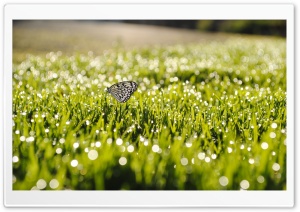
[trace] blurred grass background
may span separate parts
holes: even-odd
[[[206,32],[198,32],[219,23],[224,32],[226,27],[244,34],[246,26],[251,26],[253,32],[270,27],[277,26],[280,21],[261,21],[258,25],[250,21],[219,22],[197,21],[195,30],[153,26],[151,22],[134,24],[120,22],[52,21],[16,21],[14,25],[13,43],[14,57],[13,84],[13,186],[14,190],[62,190],[66,189],[83,190],[121,189],[192,190],[286,190],[286,41],[284,35],[276,32],[274,36],[248,35]],[[119,81],[132,80],[139,84],[138,90],[126,104],[120,104],[105,92],[105,88]],[[185,22],[177,21],[179,26],[186,24],[183,28],[189,28]]]

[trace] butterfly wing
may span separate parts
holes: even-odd
[[[125,81],[123,82],[117,83],[108,88],[108,92],[114,97],[116,98],[116,100],[122,103],[126,102],[137,89],[138,84],[132,81]]]

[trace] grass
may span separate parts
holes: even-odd
[[[39,189],[44,190],[101,190],[105,189],[148,190],[286,190],[286,184],[286,51],[285,39],[274,38],[266,39],[254,39],[241,37],[222,42],[211,42],[202,44],[136,49],[130,51],[117,48],[97,56],[92,53],[67,56],[60,52],[39,56],[29,56],[19,64],[14,64],[13,78],[13,190]],[[129,101],[123,104],[118,103],[105,89],[117,81],[133,80],[140,85]]]

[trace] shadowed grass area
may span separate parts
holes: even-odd
[[[128,50],[118,49],[106,51],[98,56],[91,54],[76,54],[69,56],[60,53],[49,53],[44,56],[29,56],[20,63],[14,65],[13,76],[13,174],[14,178],[13,189],[57,189],[96,190],[110,189],[219,190],[237,190],[241,189],[256,190],[286,190],[286,184],[286,56],[284,39],[252,39],[244,37],[230,39],[225,42],[210,42],[191,45],[179,45]],[[119,104],[105,89],[117,81],[133,80],[139,84],[138,89],[127,103]]]

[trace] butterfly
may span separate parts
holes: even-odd
[[[126,102],[137,89],[138,85],[136,82],[130,81],[124,81],[115,84],[108,88],[107,91],[108,92],[114,97],[115,97],[118,102],[122,103]]]

